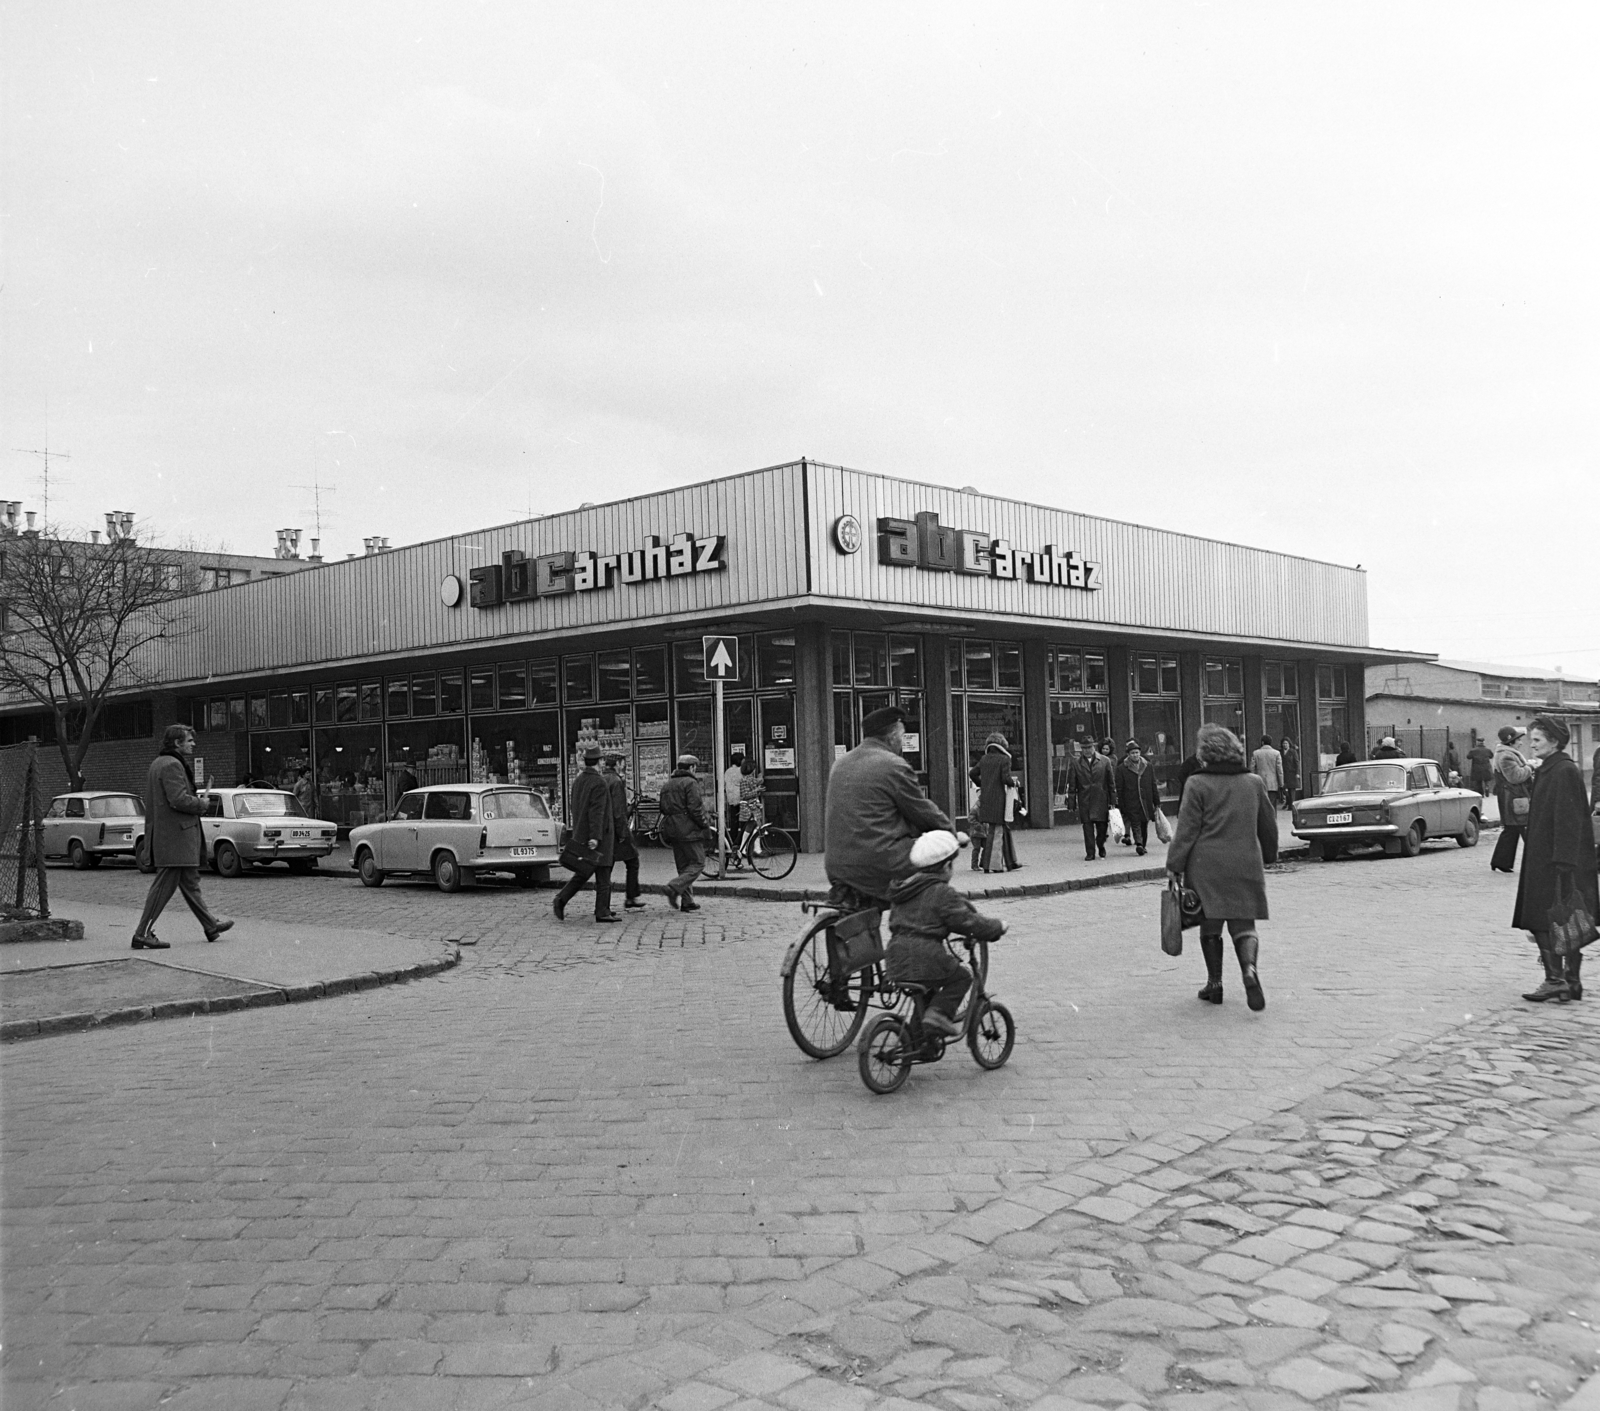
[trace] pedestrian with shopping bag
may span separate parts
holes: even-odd
[[[1124,757],[1116,772],[1116,788],[1117,802],[1124,824],[1131,832],[1138,855],[1146,855],[1149,825],[1160,811],[1154,772],[1144,755],[1138,741],[1130,739],[1126,744]]]
[[[1077,812],[1082,829],[1087,860],[1104,859],[1114,790],[1114,773],[1111,760],[1086,742],[1073,765],[1070,778],[1069,805]]]
[[[1533,784],[1512,927],[1529,932],[1539,952],[1545,979],[1535,990],[1522,996],[1532,1002],[1582,1000],[1582,950],[1596,938],[1596,918],[1600,916],[1600,879],[1594,822],[1578,765],[1564,750],[1571,736],[1567,726],[1543,714],[1529,723],[1529,748],[1538,763]]]
[[[1509,874],[1514,872],[1519,841],[1523,835],[1529,812],[1534,770],[1523,755],[1516,749],[1516,743],[1526,732],[1517,726],[1507,725],[1498,730],[1499,745],[1494,751],[1491,765],[1501,824],[1500,832],[1490,862],[1491,869]]]

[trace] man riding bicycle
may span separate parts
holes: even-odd
[[[825,827],[825,870],[832,888],[828,902],[850,912],[870,907],[886,909],[892,884],[918,870],[910,858],[915,839],[930,831],[954,832],[950,819],[922,793],[912,769],[903,757],[904,711],[891,705],[871,712],[862,720],[863,741],[836,762],[828,781]]]

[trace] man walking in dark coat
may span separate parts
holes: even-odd
[[[613,824],[613,858],[625,865],[625,893],[624,908],[629,909],[643,909],[639,879],[639,855],[629,822],[629,808],[627,784],[617,767],[623,756],[615,752],[604,755],[604,776],[609,792]]]
[[[701,909],[692,894],[693,883],[704,871],[706,817],[695,770],[699,760],[691,752],[678,756],[677,767],[661,789],[659,797],[660,837],[672,846],[678,873],[666,886],[668,905],[683,912]]]
[[[1469,787],[1482,796],[1488,796],[1493,768],[1493,751],[1480,739],[1467,753],[1467,759],[1470,765]]]
[[[608,785],[596,766],[601,758],[598,746],[591,746],[584,753],[584,768],[573,783],[569,816],[571,836],[561,861],[573,874],[554,899],[553,910],[557,919],[564,920],[566,905],[592,875],[595,883],[595,921],[614,922],[620,920],[611,910],[611,874],[614,863],[612,806]]]
[[[1082,827],[1087,860],[1104,859],[1108,832],[1109,816],[1114,790],[1114,769],[1110,759],[1099,751],[1086,748],[1079,756],[1072,769],[1069,804],[1075,805]]]
[[[953,832],[952,822],[922,793],[911,766],[903,759],[904,711],[889,705],[873,711],[862,720],[863,741],[836,762],[828,779],[825,825],[825,873],[841,901],[848,890],[884,908],[893,882],[918,870],[909,860],[913,844],[923,833],[936,830]]]
[[[132,949],[170,949],[151,929],[175,891],[180,889],[185,901],[201,924],[207,941],[214,941],[235,923],[212,913],[201,895],[198,870],[203,846],[200,819],[206,808],[197,796],[193,771],[194,735],[188,726],[174,725],[166,729],[162,749],[149,768],[144,798],[147,853],[157,872],[132,939]]]

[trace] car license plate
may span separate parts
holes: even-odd
[[[1333,813],[1328,814],[1325,821],[1327,825],[1348,824],[1353,821],[1353,814],[1349,812]]]
[[[291,832],[290,836],[297,838],[308,838],[310,835],[308,831],[302,830],[296,830]]]
[[[534,858],[536,855],[536,849],[531,847],[512,847],[510,850],[511,857],[515,859],[524,858]]]

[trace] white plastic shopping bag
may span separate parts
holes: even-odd
[[[1120,842],[1127,830],[1120,809],[1113,807],[1109,810],[1108,835],[1109,839],[1114,842]]]

